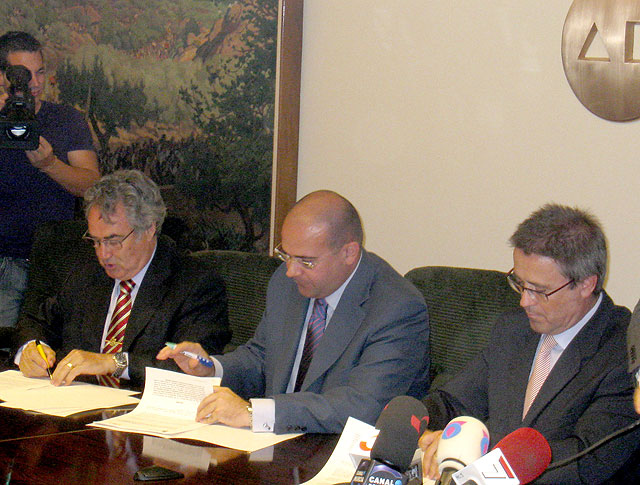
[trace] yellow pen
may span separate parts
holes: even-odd
[[[35,342],[37,350],[47,365],[47,372],[50,378],[51,379],[52,379],[52,375],[48,361],[48,360],[45,353],[43,348],[39,340],[35,340]]]

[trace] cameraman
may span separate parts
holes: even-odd
[[[70,219],[74,216],[75,196],[82,196],[84,192],[99,176],[97,158],[87,124],[80,113],[71,107],[42,101],[45,82],[45,70],[41,44],[29,33],[13,31],[0,36],[0,110],[8,99],[9,82],[6,76],[6,69],[12,65],[22,65],[31,73],[29,88],[35,100],[35,110],[40,129],[39,145],[37,149],[28,151],[12,148],[0,148],[0,327],[14,326],[17,318],[26,284],[29,254],[34,230],[41,222]],[[6,344],[0,341],[0,348]]]

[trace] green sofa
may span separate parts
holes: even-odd
[[[454,374],[486,344],[490,328],[497,314],[518,306],[518,295],[510,289],[503,272],[463,268],[428,266],[413,269],[405,275],[423,294],[428,305],[431,331],[432,385],[439,386]],[[230,351],[247,341],[253,334],[265,308],[266,289],[271,275],[281,263],[279,259],[263,254],[218,250],[201,250],[190,255],[206,264],[212,264],[225,281],[228,299],[229,321],[233,335],[224,352]],[[43,300],[54,293],[72,270],[95,256],[92,246],[80,238],[86,229],[85,221],[67,221],[69,222],[44,224],[36,233],[32,252],[28,287],[22,311],[36,312]]]

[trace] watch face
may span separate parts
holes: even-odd
[[[126,368],[128,364],[126,356],[122,353],[113,354],[113,358],[116,365],[116,368],[113,374],[114,377],[120,377]]]

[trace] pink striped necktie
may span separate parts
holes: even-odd
[[[314,352],[318,345],[320,340],[323,336],[326,325],[327,309],[328,305],[325,299],[315,299],[313,311],[308,323],[306,336],[294,391],[299,392],[313,357]]]
[[[131,293],[136,283],[132,280],[128,280],[120,282],[120,292],[111,319],[102,353],[110,354],[114,354],[122,351],[122,344],[127,324],[132,306]],[[120,387],[120,379],[109,375],[102,375],[97,377],[99,384],[111,387]]]
[[[529,380],[526,392],[523,413],[523,420],[526,415],[530,407],[548,376],[551,370],[551,351],[558,344],[552,335],[546,335],[536,358],[533,370]]]

